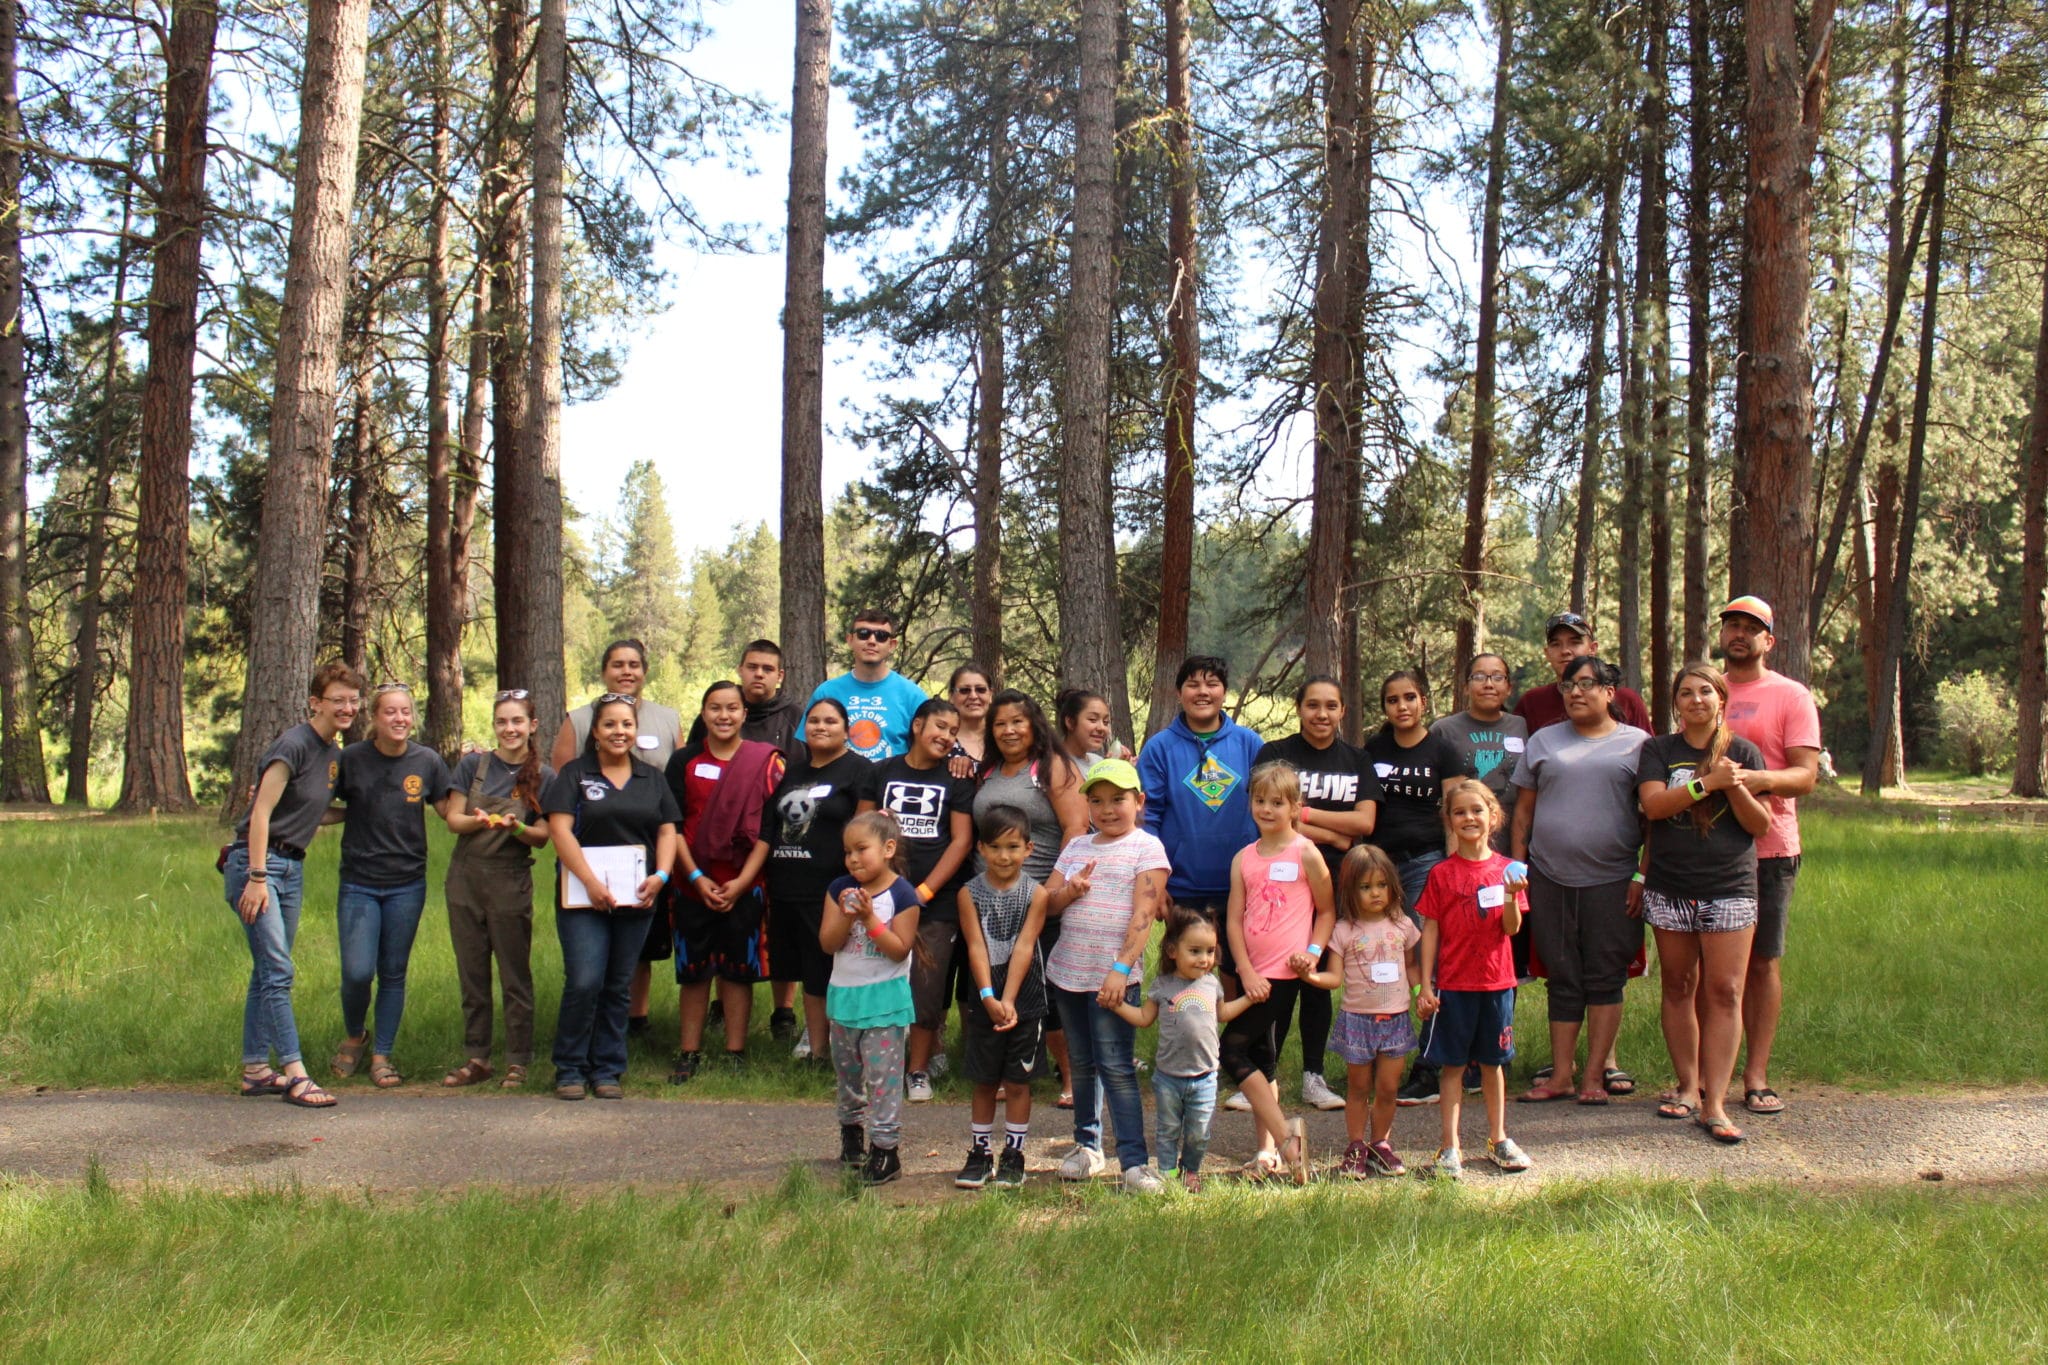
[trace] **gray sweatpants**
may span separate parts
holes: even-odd
[[[842,1126],[865,1125],[870,1146],[894,1149],[899,1145],[904,1094],[907,1027],[901,1025],[862,1029],[831,1023],[829,1033],[832,1058],[836,1072],[838,1121]]]

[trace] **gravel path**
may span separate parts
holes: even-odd
[[[738,1190],[773,1183],[795,1162],[829,1173],[838,1138],[830,1107],[821,1104],[653,1101],[561,1103],[550,1098],[440,1092],[411,1086],[396,1095],[351,1089],[336,1110],[313,1112],[233,1096],[151,1091],[19,1093],[0,1097],[0,1176],[64,1180],[80,1179],[95,1156],[111,1180],[235,1188],[295,1182],[310,1188],[409,1192],[477,1184],[583,1189],[619,1183],[658,1188],[698,1183]],[[1474,1102],[1465,1114],[1469,1185],[1532,1187],[1549,1180],[1610,1175],[1777,1180],[1819,1186],[1902,1182],[1923,1179],[1999,1182],[2048,1178],[2048,1090],[1976,1091],[1949,1097],[1869,1096],[1808,1087],[1787,1093],[1788,1111],[1776,1118],[1743,1118],[1750,1140],[1734,1149],[1717,1146],[1692,1124],[1658,1119],[1649,1094],[1591,1110],[1564,1103],[1509,1106],[1509,1128],[1536,1161],[1533,1172],[1507,1178],[1472,1160],[1483,1138],[1483,1113]],[[889,1195],[904,1202],[952,1194],[950,1178],[964,1154],[967,1116],[962,1105],[908,1106],[904,1142],[906,1177]],[[1034,1182],[1046,1177],[1071,1142],[1070,1115],[1041,1107],[1028,1151]],[[1413,1166],[1428,1160],[1438,1128],[1435,1108],[1402,1110],[1394,1139]],[[1224,1112],[1218,1118],[1209,1167],[1223,1171],[1249,1153],[1250,1116]],[[1311,1147],[1319,1163],[1333,1160],[1344,1144],[1343,1114],[1308,1113]]]

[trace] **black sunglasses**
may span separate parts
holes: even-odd
[[[859,626],[854,629],[852,633],[857,640],[870,641],[888,642],[895,638],[894,633],[890,629]]]

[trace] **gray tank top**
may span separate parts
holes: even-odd
[[[1041,885],[1048,880],[1063,843],[1061,828],[1048,795],[1038,787],[1028,768],[1006,777],[997,767],[984,778],[975,797],[976,811],[1000,804],[1012,805],[1023,811],[1028,818],[1032,851],[1024,865],[1025,874]],[[977,852],[976,864],[979,871],[982,863]]]

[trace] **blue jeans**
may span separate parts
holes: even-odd
[[[1206,1154],[1217,1095],[1217,1073],[1213,1071],[1199,1076],[1177,1076],[1155,1071],[1153,1078],[1160,1159],[1164,1167],[1188,1173],[1199,1172]]]
[[[341,998],[344,1027],[350,1038],[362,1036],[370,1010],[373,979],[376,985],[374,1055],[391,1056],[404,1007],[407,967],[426,898],[426,881],[422,880],[394,887],[373,887],[344,882],[339,887],[337,918],[340,944]]]
[[[1432,869],[1445,860],[1446,854],[1440,850],[1431,850],[1397,862],[1397,872],[1400,879],[1408,916],[1419,930],[1423,922],[1416,909]]]
[[[585,910],[558,910],[556,920],[565,973],[553,1050],[556,1084],[616,1082],[623,1077],[627,1062],[627,1020],[630,986],[653,915],[652,910],[622,913]]]
[[[303,863],[271,852],[266,859],[268,907],[253,923],[243,925],[252,961],[243,1021],[242,1061],[246,1066],[268,1062],[273,1052],[279,1066],[301,1061],[301,1050],[290,998],[295,978],[292,951],[300,920],[303,885]],[[249,864],[247,847],[232,848],[224,866],[224,895],[229,907],[235,908],[248,882]]]
[[[1105,1100],[1115,1132],[1120,1168],[1147,1165],[1148,1150],[1145,1139],[1141,1098],[1134,1065],[1135,1028],[1112,1012],[1099,1008],[1094,992],[1052,988],[1068,1041],[1074,1100],[1075,1139],[1079,1145],[1102,1150],[1101,1105]],[[1140,983],[1134,980],[1126,990],[1125,1002],[1136,1007],[1140,1000]]]

